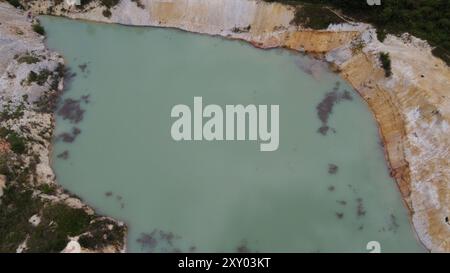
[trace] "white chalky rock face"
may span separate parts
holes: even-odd
[[[34,227],[35,225],[35,227],[39,225],[41,221],[41,218],[36,214],[34,215],[31,217],[30,216],[29,223],[31,223]]]
[[[81,253],[81,247],[77,240],[71,240],[67,245],[63,251],[61,252],[64,253]]]
[[[27,249],[27,245],[28,237],[17,247],[16,252],[17,253],[21,253],[25,250]]]
[[[65,3],[70,6],[80,5],[80,2],[82,1],[78,0],[65,0]]]

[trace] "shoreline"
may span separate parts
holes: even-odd
[[[59,184],[51,167],[55,120],[53,108],[64,88],[65,61],[63,57],[54,51],[48,49],[44,43],[44,38],[32,27],[35,22],[26,17],[25,13],[14,8],[8,4],[0,2],[0,17],[3,21],[0,25],[0,35],[4,38],[0,42],[0,124],[1,140],[5,148],[0,151],[0,169],[2,182],[2,198],[1,239],[0,252],[123,252],[125,248],[127,228],[122,222],[98,214],[78,197],[68,192]],[[78,225],[63,225],[69,222]]]
[[[351,85],[367,104],[377,124],[388,168],[395,181],[409,213],[411,225],[421,244],[430,251],[450,251],[450,227],[443,221],[445,216],[449,214],[450,195],[448,162],[449,152],[445,147],[449,142],[445,135],[450,114],[445,107],[449,105],[449,99],[443,93],[449,85],[450,69],[440,60],[432,56],[429,48],[426,43],[414,37],[399,38],[391,35],[382,43],[377,40],[374,27],[364,24],[353,26],[343,25],[330,27],[326,30],[309,30],[289,24],[294,12],[290,6],[250,0],[233,0],[231,4],[223,0],[202,5],[201,0],[188,2],[184,0],[164,2],[152,0],[145,0],[144,8],[137,7],[134,3],[122,2],[111,10],[112,15],[109,19],[102,15],[102,7],[94,1],[85,11],[64,7],[64,12],[60,7],[48,13],[48,1],[43,1],[36,7],[32,1],[30,8],[33,12],[101,23],[114,23],[129,26],[172,28],[187,32],[244,41],[259,49],[283,48],[313,56],[317,54],[331,66],[336,68],[336,72]],[[378,53],[385,50],[390,53],[393,61],[394,75],[389,78],[385,77],[377,59]],[[429,81],[417,79],[408,71],[401,68],[406,65],[411,70],[424,74],[433,69],[438,73]],[[247,15],[237,18],[231,23],[226,15],[227,12],[232,12],[233,7],[249,11]],[[230,27],[244,26],[248,24],[252,28],[247,32],[234,33]],[[224,11],[224,19],[210,17],[221,4]],[[359,52],[353,53],[354,43],[362,41],[363,47]],[[444,89],[441,99],[434,94],[437,89]],[[262,21],[268,13],[274,15],[270,20]],[[430,166],[438,176],[430,172]],[[420,140],[417,132],[424,136]],[[189,6],[192,10],[184,10]]]

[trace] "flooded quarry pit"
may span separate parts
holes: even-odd
[[[72,75],[58,107],[53,154],[53,166],[59,183],[82,199],[99,213],[124,221],[129,227],[127,252],[367,252],[366,245],[371,241],[378,241],[383,252],[419,252],[424,251],[416,239],[395,181],[390,177],[377,127],[367,106],[354,90],[323,62],[283,49],[259,50],[246,43],[162,28],[134,27],[84,22],[45,16],[40,19],[47,32],[47,45],[63,55]],[[260,151],[260,141],[211,141],[207,139],[176,141],[171,134],[171,128],[176,120],[171,114],[172,107],[180,104],[188,106],[194,115],[194,97],[201,97],[204,109],[208,105],[257,105],[279,105],[278,147],[270,151]],[[209,118],[200,117],[204,125]]]

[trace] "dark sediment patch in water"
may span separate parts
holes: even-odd
[[[236,248],[236,252],[239,253],[250,253],[254,252],[249,249],[248,244],[246,240],[243,240]]]
[[[81,96],[81,101],[82,101],[86,104],[88,104],[90,101],[90,95],[85,95]]]
[[[159,229],[155,229],[149,233],[141,233],[140,237],[136,241],[141,245],[141,249],[151,253],[152,252],[169,252],[177,253],[182,252],[180,248],[176,246],[176,242],[182,238],[178,235],[177,235],[172,232],[167,232]],[[193,248],[191,247],[189,250]]]
[[[328,64],[320,60],[319,60],[312,58],[305,58],[301,57],[303,58],[295,58],[294,61],[295,65],[302,71],[307,74],[312,76],[316,80],[320,80],[321,75],[323,72],[328,70]]]
[[[77,73],[71,71],[70,68],[66,67],[65,66],[64,75],[64,80],[63,82],[64,86],[64,90],[69,90],[70,88],[70,86],[73,80],[77,75]]]
[[[349,91],[346,90],[342,91],[339,90],[340,83],[336,82],[335,86],[331,92],[328,92],[322,100],[316,107],[317,114],[322,124],[322,126],[317,130],[321,135],[327,135],[329,131],[334,132],[335,134],[336,130],[328,126],[328,122],[329,118],[333,111],[334,106],[338,103],[345,100],[350,101],[353,99]]]
[[[81,105],[81,100],[77,100],[69,98],[65,100],[64,101],[62,107],[58,110],[57,114],[63,118],[65,120],[69,120],[70,122],[75,124],[81,122],[84,116],[85,110],[81,108],[80,103]]]
[[[335,191],[335,187],[333,186],[329,186],[328,189],[328,191],[332,192]]]
[[[189,247],[188,253],[189,252],[195,252],[197,248],[195,247],[197,246],[193,246]]]
[[[335,214],[338,219],[342,219],[344,215],[344,213],[340,212],[336,212]]]
[[[62,140],[63,142],[70,143],[74,142],[76,138],[81,132],[80,128],[74,127],[72,128],[72,132],[69,133],[67,132],[62,133],[58,135],[56,140]]]
[[[80,63],[82,64],[78,65],[78,67],[81,71],[81,72],[85,73],[83,72],[89,72],[88,67],[89,62],[84,62],[86,63]]]
[[[398,224],[396,216],[394,214],[390,214],[390,219],[389,223],[388,230],[393,232],[396,233],[399,227],[399,224]]]
[[[329,165],[328,163],[328,173],[331,174],[336,174],[338,171],[338,166],[334,164],[330,163]]]
[[[69,158],[69,152],[66,150],[61,153],[57,155],[57,159],[58,158],[65,160]]]
[[[90,74],[90,70],[88,64],[89,66],[89,62],[84,62],[86,63],[83,63],[79,65],[78,66],[78,67],[82,73],[84,78],[85,78]]]
[[[83,64],[78,65],[79,69],[83,72],[85,72],[87,68],[87,63],[83,63]]]
[[[123,209],[125,207],[125,203],[121,200],[123,200],[123,197],[120,195],[115,194],[111,191],[107,191],[106,193],[105,191],[105,196],[108,197],[112,197],[114,194],[116,200],[119,204],[121,209]]]
[[[357,216],[360,217],[365,216],[366,212],[364,207],[363,200],[362,198],[358,198],[356,199],[357,203]]]
[[[335,201],[339,204],[344,206],[348,203],[346,201],[342,200],[337,200],[339,201]]]

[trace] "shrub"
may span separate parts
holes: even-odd
[[[383,42],[385,39],[387,34],[385,30],[383,29],[377,29],[377,37],[380,42]]]
[[[54,185],[46,184],[41,184],[38,188],[42,193],[50,195],[55,193],[56,191],[56,187]]]
[[[44,208],[41,219],[41,223],[30,235],[28,242],[29,252],[61,252],[69,241],[67,236],[75,236],[85,232],[92,218],[91,216],[86,213],[83,209],[78,209],[72,208],[62,203],[51,205]]]
[[[365,0],[264,0],[268,2],[281,2],[293,5],[304,5],[305,3],[316,4],[319,6],[329,6],[342,12],[344,16],[349,16],[356,21],[362,21],[370,23],[379,29],[384,30],[392,34],[400,34],[407,32],[413,35],[426,40],[433,46],[440,49],[432,52],[437,56],[443,58],[450,66],[450,21],[449,17],[450,1],[446,0],[400,0],[382,1],[381,6],[369,6]],[[327,13],[322,12],[310,17],[311,23],[316,20],[321,20],[325,19]],[[321,22],[319,25],[324,26]],[[379,37],[381,42],[382,38]]]
[[[39,74],[33,71],[30,71],[27,80],[29,84],[35,82],[39,85],[41,86],[45,84],[48,78],[51,74],[51,73],[48,69],[44,69],[40,71]]]
[[[31,190],[24,189],[13,183],[9,183],[5,189],[0,205],[0,252],[15,252],[19,244],[24,241],[31,228],[31,226],[28,220],[31,216],[39,212],[41,205],[39,199],[33,197],[33,191]]]
[[[18,154],[23,154],[26,150],[26,148],[25,139],[20,136],[16,133],[14,132],[10,132],[8,135],[7,139],[11,146],[11,150]]]
[[[379,55],[379,59],[381,63],[383,69],[384,69],[386,78],[387,77],[389,77],[392,75],[391,66],[391,62],[390,58],[389,53],[381,52]]]
[[[18,63],[23,64],[21,63],[33,64],[39,62],[39,58],[36,57],[31,55],[24,55],[20,57],[17,60]]]
[[[44,27],[43,27],[39,24],[36,24],[32,25],[33,30],[37,33],[41,35],[45,35],[45,31]]]
[[[108,9],[104,9],[102,13],[104,17],[110,18],[112,14],[110,10]]]
[[[294,17],[290,23],[292,25],[301,25],[308,28],[317,29],[323,29],[327,28],[331,24],[341,23],[345,22],[335,14],[329,10],[325,8],[318,5],[304,4],[303,6],[297,7],[295,12]]]
[[[20,2],[19,0],[7,0],[8,3],[17,8],[23,8],[23,7]]]

